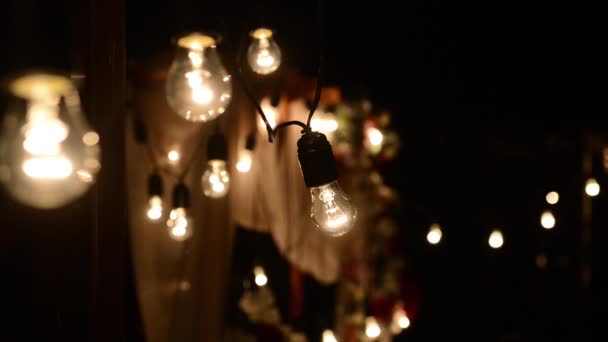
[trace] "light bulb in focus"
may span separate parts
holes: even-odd
[[[540,220],[542,227],[546,229],[553,229],[556,223],[556,220],[553,214],[550,210],[546,210],[541,214],[541,218]]]
[[[312,199],[311,215],[317,227],[324,233],[330,236],[340,236],[345,234],[352,229],[357,217],[357,211],[352,205],[350,200],[342,190],[336,181],[317,187],[311,187],[310,191]]]
[[[268,281],[268,279],[262,266],[255,266],[253,271],[254,273],[254,280],[256,285],[260,287],[262,287],[266,285]]]
[[[210,160],[201,180],[204,194],[208,197],[215,198],[220,198],[226,195],[229,189],[230,183],[230,176],[226,168],[226,162],[223,160]]]
[[[322,342],[338,342],[332,330],[328,329],[327,329],[323,331],[322,336]]]
[[[147,216],[150,220],[155,221],[159,220],[162,216],[162,200],[160,196],[156,195],[153,196],[149,198],[149,205],[147,213]]]
[[[232,93],[231,77],[223,65],[217,51],[215,38],[199,33],[194,33],[181,37],[177,41],[178,50],[168,73],[165,87],[168,104],[174,111],[187,120],[198,122],[213,119],[224,113],[230,101]]]
[[[557,192],[553,191],[548,193],[547,192],[546,199],[547,203],[553,205],[558,203],[559,199],[559,195]]]
[[[15,79],[8,86],[14,101],[7,108],[0,137],[0,179],[14,198],[23,203],[34,207],[50,209],[64,205],[83,194],[90,187],[100,167],[99,156],[99,135],[90,129],[83,115],[78,92],[70,80],[66,77],[54,74],[30,74]]]
[[[236,165],[237,171],[241,172],[242,173],[247,173],[251,170],[252,162],[252,151],[248,149],[244,149],[239,152],[239,159]]]
[[[495,230],[493,231],[492,231],[488,240],[489,245],[493,248],[497,249],[502,247],[504,243],[503,235],[501,231],[499,230]]]
[[[595,178],[591,178],[586,181],[585,190],[586,194],[591,197],[594,197],[600,194],[600,186],[596,179]]]
[[[377,338],[379,337],[381,333],[381,329],[378,323],[375,318],[370,316],[366,318],[365,323],[365,333],[368,338],[373,338],[371,339]]]
[[[178,208],[174,208],[170,213],[169,218],[167,222],[167,226],[170,237],[174,240],[179,241],[183,241],[188,239],[192,234],[191,220],[188,216],[185,208],[180,207]]]
[[[437,244],[441,241],[442,237],[442,232],[441,227],[437,224],[432,224],[426,237],[428,242],[432,244]]]
[[[260,28],[250,32],[253,39],[248,49],[248,62],[253,71],[262,75],[267,75],[277,70],[281,62],[281,52],[279,47],[273,38],[273,31],[266,28]]]

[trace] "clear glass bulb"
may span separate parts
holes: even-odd
[[[193,34],[180,38],[177,43],[178,49],[168,73],[166,83],[166,95],[169,106],[177,113],[187,120],[198,122],[211,120],[224,113],[230,101],[232,93],[231,78],[221,61],[215,45],[215,39],[209,36],[200,34]]]
[[[559,193],[554,191],[551,192],[547,193],[546,198],[547,203],[553,205],[559,202]]]
[[[555,217],[551,211],[550,210],[546,210],[541,214],[541,218],[540,221],[543,228],[547,229],[551,229],[555,227],[556,221]]]
[[[239,152],[239,159],[236,165],[237,171],[241,172],[242,173],[247,173],[251,170],[252,162],[252,151],[248,149],[244,149]]]
[[[174,240],[178,241],[182,241],[186,240],[191,237],[192,233],[192,223],[190,218],[187,214],[186,208],[174,208],[170,213],[169,218],[167,222],[167,226],[170,237]]]
[[[253,39],[248,49],[248,62],[253,71],[262,75],[267,75],[277,70],[281,62],[281,52],[279,47],[272,37],[273,33],[271,29],[261,28],[253,31],[251,35]]]
[[[357,215],[357,211],[352,205],[350,200],[342,190],[336,181],[331,183],[317,187],[310,188],[312,200],[311,215],[317,227],[324,233],[330,236],[340,236],[345,234],[351,230],[356,220]]]
[[[586,194],[591,197],[594,197],[600,194],[600,186],[596,179],[595,178],[591,178],[586,181],[585,190]]]
[[[266,285],[268,281],[268,279],[262,266],[255,266],[253,271],[254,273],[254,280],[257,286],[262,287]]]
[[[337,342],[337,340],[332,330],[328,329],[327,329],[323,331],[322,336],[322,342]]]
[[[202,177],[202,187],[205,195],[212,198],[220,198],[226,195],[230,186],[230,177],[229,173],[226,169],[226,162],[223,160],[209,160],[207,169],[206,169]]]
[[[499,230],[494,230],[490,235],[488,242],[491,247],[495,249],[501,248],[504,244],[504,240],[502,232]]]
[[[52,74],[30,74],[13,80],[9,88],[14,101],[7,109],[0,138],[0,180],[16,200],[34,207],[48,209],[63,206],[85,193],[91,185],[100,167],[99,154],[99,135],[90,129],[83,115],[78,92],[70,80],[63,76]]]
[[[153,196],[149,198],[149,207],[147,212],[147,216],[150,220],[155,221],[159,220],[162,216],[162,200],[160,196],[156,195]]]
[[[427,234],[427,241],[432,244],[438,244],[442,238],[442,232],[441,227],[437,224],[432,224],[430,227],[429,231]]]
[[[381,329],[377,321],[374,317],[371,316],[366,318],[365,323],[365,332],[367,337],[372,339],[377,338],[379,337],[381,333]]]

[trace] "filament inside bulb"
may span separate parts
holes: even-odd
[[[326,209],[327,219],[327,227],[332,229],[340,227],[347,223],[348,219],[346,215],[342,211],[334,202],[335,193],[331,189],[327,188],[320,193],[319,198],[324,204]]]
[[[28,159],[23,162],[22,167],[25,174],[34,179],[42,179],[53,180],[64,179],[70,176],[73,171],[73,167],[71,161],[62,156],[52,156],[50,157],[37,157]]]
[[[161,218],[162,214],[162,199],[158,196],[152,196],[149,201],[149,208],[147,212],[147,215],[149,219],[155,221]]]

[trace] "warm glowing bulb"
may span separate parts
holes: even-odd
[[[546,199],[547,203],[552,205],[558,203],[559,199],[559,195],[557,192],[553,191],[548,193],[547,192]]]
[[[432,244],[438,244],[442,238],[442,232],[441,227],[437,224],[432,224],[430,227],[429,231],[427,234],[427,241]]]
[[[222,63],[217,52],[214,39],[209,36],[195,33],[180,38],[177,43],[178,50],[168,73],[166,83],[166,93],[168,104],[173,110],[186,119],[192,121],[206,121],[214,118],[224,113],[230,101],[232,92],[231,78]]]
[[[333,138],[334,133],[338,130],[339,126],[338,122],[336,119],[335,115],[321,111],[316,112],[311,121],[311,128],[313,131],[320,132],[326,135],[330,142]]]
[[[323,331],[322,336],[322,342],[338,342],[332,330],[327,329]]]
[[[367,317],[365,321],[366,325],[365,326],[365,332],[367,337],[370,338],[377,338],[379,337],[381,333],[381,329],[378,323],[374,317]]]
[[[170,216],[167,222],[167,227],[171,238],[177,241],[183,241],[189,238],[192,234],[191,220],[187,215],[186,208],[175,208],[170,212]]]
[[[488,242],[491,247],[495,249],[501,248],[503,245],[504,241],[502,232],[499,230],[495,230],[491,232]]]
[[[368,139],[371,145],[375,147],[377,147],[381,145],[383,141],[384,138],[382,132],[376,128],[369,128],[367,132]]]
[[[268,281],[268,279],[262,266],[255,266],[253,271],[254,273],[254,280],[257,286],[262,287],[266,285]]]
[[[541,218],[540,220],[542,227],[546,229],[553,229],[556,223],[556,220],[552,212],[548,210],[546,210],[541,214]]]
[[[587,180],[585,187],[585,191],[588,196],[593,197],[599,195],[600,191],[600,186],[596,179],[592,178],[591,178]]]
[[[162,200],[160,196],[156,195],[152,196],[149,200],[149,207],[147,212],[147,216],[150,220],[155,221],[159,220],[162,216]]]
[[[16,101],[8,107],[0,137],[0,169],[3,174],[0,178],[14,198],[26,204],[41,208],[53,208],[61,206],[82,195],[94,181],[95,176],[100,167],[99,158],[99,135],[89,128],[83,115],[77,90],[70,80],[63,76],[48,74],[32,74],[15,79],[9,84],[9,88]]]
[[[208,162],[208,166],[202,177],[202,187],[205,195],[212,198],[219,198],[225,196],[229,190],[230,182],[230,176],[226,168],[226,162],[222,160],[212,160]]]
[[[281,62],[281,52],[279,47],[272,37],[273,33],[270,29],[261,28],[253,31],[251,35],[253,38],[248,50],[248,61],[253,71],[262,75],[267,75],[277,70]]]
[[[241,172],[242,173],[247,173],[251,170],[252,162],[252,151],[248,149],[244,149],[239,152],[239,159],[236,165],[237,171]]]
[[[357,217],[357,211],[352,205],[350,200],[342,190],[336,181],[317,187],[311,187],[310,190],[312,198],[311,216],[319,229],[324,233],[330,236],[340,236],[345,234],[352,229]]]
[[[175,162],[179,161],[180,157],[180,155],[178,151],[174,150],[170,150],[167,155],[167,157],[169,160],[169,161],[174,163]]]

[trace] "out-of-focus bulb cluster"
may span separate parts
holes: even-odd
[[[210,160],[202,178],[202,186],[205,196],[213,198],[220,198],[226,195],[230,186],[230,176],[226,168],[226,162],[223,160]]]
[[[248,173],[251,169],[253,161],[253,150],[255,146],[255,133],[250,133],[247,137],[245,147],[245,149],[239,151],[239,157],[238,161],[236,165],[237,171],[241,173]]]
[[[186,209],[182,207],[174,208],[170,213],[169,218],[167,222],[168,231],[171,238],[177,241],[183,241],[188,239],[192,234],[191,219],[188,217]]]
[[[253,271],[255,284],[260,287],[262,287],[266,285],[268,281],[268,278],[263,267],[261,266],[255,266]]]
[[[53,74],[30,74],[11,81],[9,88],[14,98],[14,102],[7,110],[0,139],[0,178],[14,198],[23,203],[40,208],[53,208],[62,206],[81,195],[88,189],[100,167],[99,158],[99,135],[88,128],[86,120],[82,114],[78,93],[71,81],[64,76]]]
[[[260,28],[251,32],[251,36],[253,39],[248,50],[248,62],[253,71],[261,75],[267,75],[277,70],[281,62],[281,52],[279,47],[273,38],[273,31],[266,28]]]
[[[339,125],[334,114],[323,111],[318,111],[311,120],[311,129],[314,131],[321,132],[327,136],[328,140],[332,141],[335,133],[338,129]]]
[[[442,237],[442,231],[440,225],[435,223],[430,226],[429,231],[427,234],[427,241],[431,244],[437,244],[441,241]]]
[[[274,106],[270,98],[264,97],[261,102],[260,105],[265,115],[268,122],[272,128],[276,127],[279,117],[278,107]],[[266,132],[266,125],[261,117],[258,118],[258,123],[260,131],[265,134]]]
[[[160,196],[156,195],[149,198],[149,207],[147,211],[147,216],[150,220],[155,221],[159,220],[162,216],[162,200]]]
[[[211,36],[199,33],[193,33],[182,37],[177,40],[178,50],[168,73],[166,83],[166,95],[169,106],[177,113],[185,119],[196,122],[211,120],[224,113],[230,101],[232,93],[231,78],[222,63],[216,48],[216,40]]]

